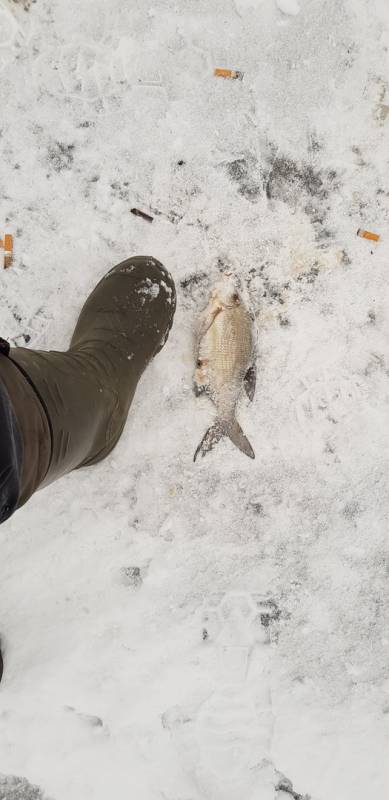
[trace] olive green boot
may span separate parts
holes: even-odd
[[[51,452],[48,469],[40,485],[46,485],[71,470],[93,464],[105,458],[115,446],[123,430],[138,382],[149,361],[162,349],[172,325],[176,302],[174,283],[170,275],[158,261],[149,257],[133,257],[113,268],[100,282],[88,298],[80,314],[68,352],[36,351],[25,348],[11,348],[8,357],[18,369],[19,376],[25,378],[45,410],[51,436]],[[28,439],[28,424],[19,417],[24,414],[19,407],[17,417],[24,435]],[[29,499],[21,488],[21,503]]]

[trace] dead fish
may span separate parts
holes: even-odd
[[[198,395],[205,392],[210,396],[217,410],[216,420],[206,432],[195,453],[194,461],[200,452],[203,457],[222,437],[226,436],[244,453],[251,458],[255,458],[255,454],[250,443],[241,428],[236,418],[236,408],[243,386],[250,400],[254,398],[256,378],[254,326],[252,317],[244,303],[237,278],[227,273],[212,291],[208,304],[201,317],[197,340],[197,359],[194,380],[195,393]]]

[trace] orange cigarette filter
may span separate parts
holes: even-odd
[[[357,234],[360,237],[374,241],[379,241],[380,237],[381,236],[377,234],[372,232],[360,229],[358,229]]]
[[[215,76],[220,77],[234,79],[238,79],[242,80],[243,76],[243,74],[241,71],[221,68],[215,68],[214,73]]]
[[[4,239],[1,243],[4,249],[4,268],[7,268],[11,266],[13,258],[13,236],[10,234],[5,234]]]

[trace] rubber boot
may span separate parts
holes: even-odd
[[[134,257],[113,268],[100,282],[88,298],[80,314],[68,352],[46,352],[20,348],[11,348],[6,358],[0,356],[0,377],[8,392],[23,442],[23,455],[17,508],[24,504],[38,487],[47,485],[72,470],[98,463],[111,452],[121,435],[138,382],[148,363],[163,347],[172,325],[176,302],[175,288],[171,276],[157,260],[147,257]]]

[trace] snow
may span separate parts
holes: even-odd
[[[295,16],[300,12],[300,8],[299,3],[295,0],[276,0],[277,8],[283,13],[287,15]]]
[[[179,295],[175,323],[166,346],[142,378],[124,434],[114,453],[103,464],[70,475],[39,493],[0,529],[0,625],[6,668],[0,691],[0,773],[24,777],[53,800],[102,800],[132,796],[142,800],[229,800],[229,783],[240,800],[273,797],[279,772],[293,782],[294,790],[315,800],[358,800],[385,795],[389,779],[388,679],[389,673],[387,517],[388,513],[388,241],[389,9],[385,0],[299,0],[300,13],[291,16],[295,3],[245,0],[127,2],[94,0],[0,0],[1,183],[0,239],[6,231],[15,235],[15,263],[1,274],[1,335],[28,347],[62,349],[68,341],[84,297],[110,267],[133,254],[157,257],[174,275]],[[237,416],[257,455],[254,463],[224,441],[200,463],[192,464],[193,452],[214,413],[206,398],[193,396],[193,328],[211,287],[226,268],[244,279],[258,327],[258,385],[253,405],[243,399]],[[244,82],[214,78],[217,65],[244,71]],[[355,236],[359,226],[382,235],[378,245]],[[267,599],[277,608],[267,628],[260,622]],[[151,211],[153,225],[130,214],[132,206]]]
[[[147,301],[152,301],[158,297],[160,289],[160,285],[157,283],[152,283],[151,279],[147,278],[137,291],[141,296],[141,304]]]

